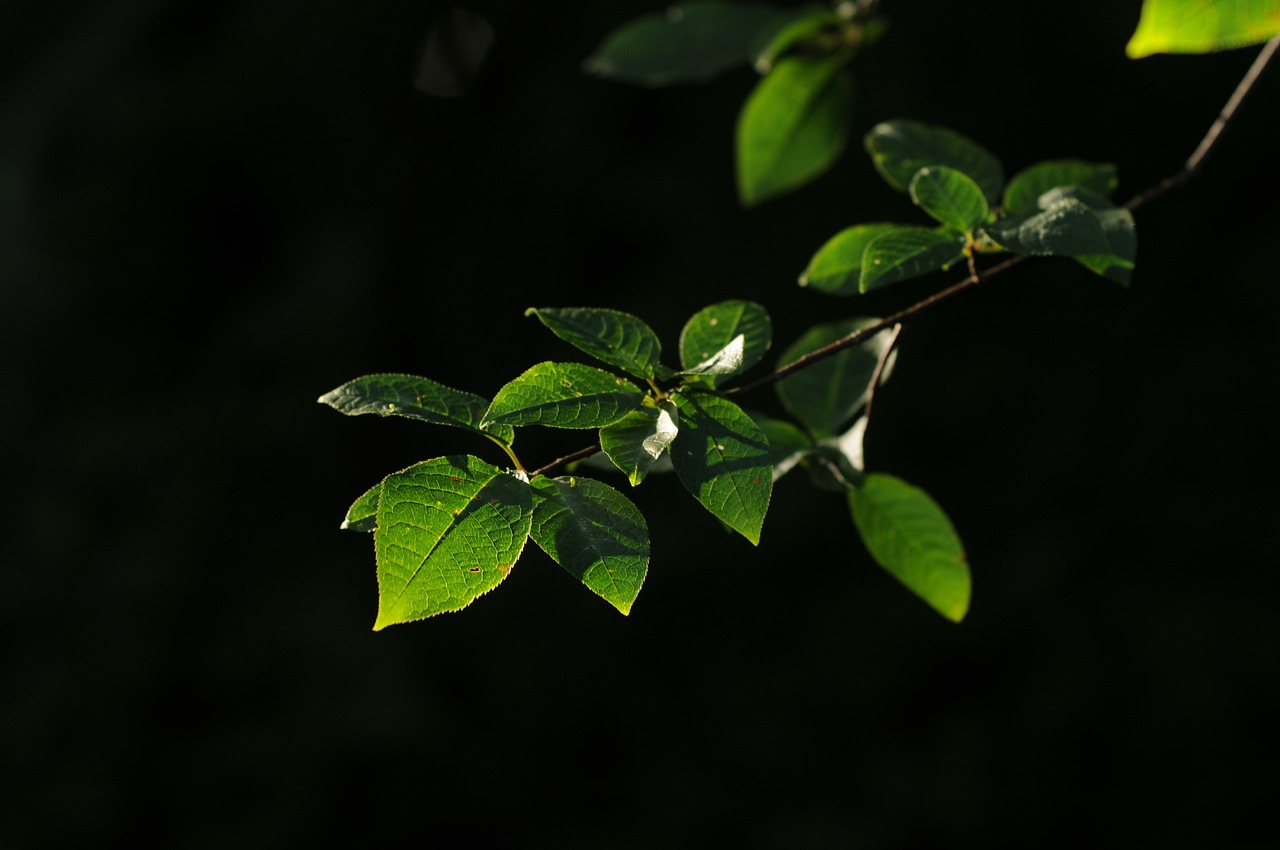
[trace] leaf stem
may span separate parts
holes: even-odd
[[[878,360],[870,381],[867,398],[862,417],[869,423],[874,400],[885,369],[892,353],[898,342],[904,328],[903,324],[896,324],[890,333],[888,341]]]
[[[482,432],[487,437],[503,449],[516,468],[522,472],[527,472],[510,445],[497,437],[487,432]]]

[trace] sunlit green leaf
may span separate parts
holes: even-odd
[[[738,300],[730,300],[711,305],[696,313],[685,325],[681,335],[679,347],[681,362],[687,372],[691,372],[714,357],[740,335],[743,337],[739,373],[758,363],[771,345],[772,331],[771,319],[763,307],[753,302]],[[711,386],[717,386],[722,380],[718,375],[708,375],[706,382]]]
[[[678,412],[670,401],[663,401],[652,407],[644,406],[628,414],[620,420],[600,430],[600,444],[602,449],[617,468],[626,474],[633,487],[640,484],[667,450],[678,433]]]
[[[1009,182],[1004,192],[1003,207],[1005,215],[1015,215],[1037,211],[1039,198],[1049,191],[1059,187],[1078,187],[1105,197],[1115,189],[1117,181],[1117,171],[1115,165],[1092,163],[1075,160],[1059,160],[1038,163],[1016,174]]]
[[[877,563],[942,615],[955,622],[961,622],[968,610],[971,592],[970,572],[962,545],[950,521],[936,502],[923,491],[889,475],[870,474],[848,496],[853,519],[867,549]]]
[[[671,450],[672,461],[678,478],[688,491],[715,516],[754,544],[758,544],[772,489],[773,471],[769,445],[763,432],[736,404],[720,396],[694,391],[676,393],[674,400],[680,415],[679,432]]]
[[[642,403],[645,395],[627,380],[602,370],[580,364],[546,362],[535,365],[500,389],[486,415],[486,422],[514,426],[539,425],[562,428],[598,428],[615,422]]]
[[[848,74],[842,71],[845,59],[839,56],[813,58],[796,56],[782,59],[756,86],[744,105],[738,120],[736,139],[738,187],[742,204],[750,207],[804,184],[826,171],[846,146],[852,105],[852,83]]]
[[[642,586],[650,556],[648,527],[640,511],[624,496],[613,488],[592,479],[567,476],[553,479],[538,477],[532,483],[534,500],[533,519],[530,535],[536,544],[569,573],[624,614],[628,614]]]
[[[909,279],[943,269],[965,257],[965,238],[945,230],[902,226],[881,234],[869,242],[865,250],[861,272],[860,289],[864,292],[893,283]]]
[[[886,329],[857,346],[846,349],[797,371],[777,383],[776,392],[783,406],[803,424],[817,440],[841,434],[845,425],[865,402],[872,377],[879,361],[891,339],[891,331]],[[814,326],[780,355],[779,366],[787,365],[804,355],[844,338],[859,330],[876,324],[879,320],[871,318],[857,318]]]
[[[381,481],[359,497],[349,508],[340,527],[341,529],[362,532],[373,532],[376,527],[376,516],[382,488]]]
[[[913,201],[929,215],[944,225],[960,233],[971,234],[976,227],[984,222],[989,212],[989,207],[981,189],[975,181],[963,173],[946,166],[929,166],[919,170],[910,183],[909,192]]]
[[[583,66],[588,73],[643,85],[658,86],[678,82],[693,82],[705,80],[753,59],[752,46],[759,39],[762,28],[772,31],[779,19],[779,10],[772,4],[705,1],[671,6],[664,13],[645,15],[626,24],[611,33]]]
[[[1126,48],[1128,56],[1135,59],[1158,53],[1202,53],[1246,46],[1260,43],[1280,34],[1280,0],[1145,0],[1137,29]]]
[[[598,359],[643,379],[653,377],[661,352],[659,340],[651,328],[637,317],[618,311],[594,308],[530,308],[525,314],[535,316],[558,337]]]
[[[326,404],[347,415],[375,414],[381,416],[397,416],[477,431],[486,431],[508,445],[514,438],[514,431],[508,427],[482,427],[481,422],[490,402],[479,396],[452,389],[425,378],[400,374],[376,374],[362,377],[346,383],[320,397],[319,403]]]
[[[863,258],[867,245],[877,237],[893,230],[901,229],[902,225],[886,223],[873,223],[848,228],[835,235],[817,251],[798,280],[800,284],[831,295],[844,296],[859,294]]]
[[[528,482],[470,456],[450,456],[426,461],[387,477],[383,482],[375,533],[379,594],[379,609],[374,629],[461,609],[505,579],[523,549],[532,521],[532,495]]]
[[[980,186],[989,204],[993,206],[998,203],[1003,185],[1003,170],[998,160],[986,150],[967,138],[951,130],[908,120],[896,120],[876,125],[865,137],[865,146],[879,172],[892,187],[906,193],[914,176],[922,168],[936,166],[950,167],[970,177]]]

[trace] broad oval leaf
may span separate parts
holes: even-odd
[[[847,496],[853,519],[867,549],[877,563],[910,590],[949,620],[960,622],[967,613],[971,594],[971,578],[963,547],[948,517],[927,493],[895,477],[882,474],[871,474]]]
[[[1260,43],[1280,34],[1280,0],[1145,0],[1137,29],[1125,49],[1129,57],[1135,59],[1158,53],[1201,53],[1243,47]]]
[[[375,533],[379,594],[379,608],[374,630],[462,608],[506,578],[522,551],[532,523],[532,494],[528,482],[470,456],[450,456],[429,460],[387,477],[383,482]]]
[[[600,360],[646,380],[653,377],[661,352],[660,342],[652,329],[638,317],[619,311],[594,308],[529,308],[525,314],[535,316],[558,337]]]
[[[736,135],[736,154],[739,197],[744,206],[750,207],[809,182],[831,166],[846,146],[853,93],[851,78],[841,70],[847,59],[839,55],[820,58],[788,57],[778,62],[770,73],[759,81],[745,103],[739,116]]]
[[[640,484],[668,449],[678,433],[678,412],[670,401],[663,401],[652,407],[643,406],[614,423],[600,430],[600,444],[603,451],[618,469],[625,473],[632,487]]]
[[[767,74],[781,57],[796,46],[838,26],[842,19],[828,8],[811,5],[788,11],[792,14],[780,16],[772,26],[767,27],[757,34],[756,44],[752,50],[752,65],[759,74]]]
[[[1090,163],[1077,160],[1057,160],[1038,163],[1018,173],[1009,182],[1004,192],[1003,209],[1006,216],[1032,212],[1039,208],[1039,200],[1046,192],[1061,187],[1077,187],[1104,197],[1114,191],[1117,183],[1117,170],[1114,165],[1103,163]]]
[[[813,441],[799,428],[787,421],[754,414],[752,418],[764,433],[768,442],[773,466],[773,481],[777,481],[798,464],[814,446]]]
[[[380,499],[383,482],[379,482],[359,497],[349,508],[339,529],[361,532],[373,532],[377,526],[377,511]]]
[[[865,146],[879,172],[892,187],[906,193],[914,176],[923,167],[946,166],[966,174],[980,186],[989,204],[993,206],[998,203],[1003,185],[1003,170],[999,161],[989,152],[969,139],[951,130],[908,120],[895,120],[876,125],[865,137]]]
[[[678,478],[688,491],[715,516],[754,544],[758,544],[764,518],[768,508],[773,478],[772,459],[766,437],[753,420],[734,403],[720,396],[696,391],[678,392],[673,398],[680,415],[680,428],[671,450],[671,458]]]
[[[426,378],[401,374],[375,374],[352,380],[321,396],[317,401],[347,415],[375,414],[381,416],[397,416],[488,433],[509,446],[514,438],[514,431],[508,427],[486,427],[481,423],[490,402],[480,396],[452,389]]]
[[[538,477],[532,483],[534,502],[531,538],[554,561],[625,615],[629,613],[644,581],[650,556],[648,528],[643,516],[630,500],[613,488],[589,478],[563,477],[552,479]]]
[[[961,172],[946,166],[929,166],[919,170],[909,184],[909,192],[913,202],[929,215],[947,227],[964,234],[972,234],[975,228],[986,220],[990,210],[982,190],[974,180]]]
[[[744,371],[757,363],[769,348],[772,340],[772,324],[767,311],[757,303],[740,300],[730,300],[708,306],[691,317],[682,330],[679,346],[681,363],[688,374],[714,357],[740,335],[743,337],[741,365],[734,374]],[[722,382],[720,376],[708,375],[705,382],[714,387]]]
[[[616,422],[643,402],[644,394],[627,380],[602,370],[580,364],[545,362],[534,366],[500,389],[486,415],[484,422],[510,426],[539,425],[562,428],[597,428]]]
[[[862,291],[860,287],[862,264],[867,245],[876,238],[890,231],[900,229],[902,225],[886,223],[872,223],[848,228],[835,235],[817,251],[798,280],[800,284],[831,295],[844,296],[855,295]]]
[[[584,71],[601,76],[642,85],[659,86],[672,83],[703,81],[752,59],[752,44],[759,40],[761,29],[771,29],[778,19],[778,9],[770,4],[704,1],[670,7],[665,13],[646,15],[629,22],[611,33],[584,64]]]
[[[865,403],[875,369],[892,337],[892,331],[886,328],[863,343],[816,362],[788,376],[777,383],[776,392],[784,407],[802,423],[816,439],[821,440],[842,433],[843,427]],[[780,356],[779,367],[794,362],[804,355],[829,345],[879,321],[873,318],[856,318],[814,326]]]
[[[901,226],[881,234],[869,242],[865,250],[859,286],[863,292],[944,269],[965,257],[965,238],[944,230]]]
[[[1102,223],[1094,210],[1077,198],[1063,196],[1053,201],[1040,211],[1001,219],[986,226],[985,231],[998,245],[1011,252],[1024,255],[1061,256],[1096,255],[1110,253],[1110,244]]]

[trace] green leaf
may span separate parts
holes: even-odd
[[[1077,198],[1063,196],[1054,198],[1040,211],[1001,219],[986,226],[985,230],[992,240],[1008,251],[1022,255],[1067,256],[1109,254],[1110,243],[1098,215],[1085,203]]]
[[[1135,59],[1158,53],[1201,53],[1247,46],[1260,43],[1280,34],[1280,0],[1145,0],[1137,29],[1126,48],[1129,57]]]
[[[872,474],[866,477],[861,486],[849,493],[848,499],[855,524],[869,552],[878,564],[937,611],[954,622],[961,622],[968,610],[971,592],[970,574],[962,545],[950,521],[940,507],[924,491],[890,475]]]
[[[946,268],[965,257],[965,237],[940,229],[901,226],[881,234],[869,242],[864,252],[859,289],[866,292],[882,286],[916,277]]]
[[[745,103],[739,116],[736,138],[738,189],[742,205],[750,207],[805,184],[827,170],[846,146],[852,101],[852,83],[848,74],[840,72],[847,59],[839,55],[821,58],[789,57],[782,60],[756,86]]]
[[[678,414],[674,405],[668,401],[661,401],[655,407],[644,406],[628,414],[620,420],[600,430],[600,444],[603,451],[618,469],[625,473],[632,486],[640,484],[671,445],[678,432]]]
[[[534,315],[557,336],[574,346],[600,360],[646,380],[653,377],[661,352],[659,340],[653,330],[639,318],[619,311],[591,308],[530,308],[525,315]]]
[[[452,389],[425,378],[399,374],[376,374],[359,378],[344,384],[320,397],[317,402],[326,404],[347,415],[375,414],[381,416],[397,416],[488,433],[509,446],[514,438],[514,430],[506,427],[487,428],[481,422],[490,403],[482,397]]]
[[[762,29],[777,20],[778,10],[771,5],[758,3],[692,2],[669,8],[664,14],[652,14],[635,19],[611,33],[583,65],[588,73],[642,85],[659,86],[677,82],[695,82],[708,79],[751,59],[751,46]]]
[[[998,204],[1003,183],[1003,170],[998,160],[986,150],[967,138],[951,130],[908,120],[896,120],[876,125],[865,137],[865,146],[879,172],[892,187],[906,193],[916,173],[922,168],[938,166],[950,167],[968,176],[978,184],[990,205]]]
[[[1038,201],[1046,192],[1059,187],[1079,187],[1102,196],[1107,196],[1115,189],[1117,182],[1117,170],[1114,165],[1090,163],[1076,160],[1058,160],[1038,163],[1016,174],[1010,181],[1004,192],[1003,209],[1006,216],[1033,212],[1039,208]]]
[[[768,74],[776,62],[792,48],[838,26],[842,19],[829,9],[819,6],[804,6],[778,17],[775,25],[767,27],[757,35],[756,44],[752,51],[752,65],[759,74]]]
[[[485,422],[513,426],[539,425],[562,428],[597,428],[616,422],[643,402],[644,394],[626,379],[593,367],[571,363],[544,362],[534,366],[500,389],[486,415]]]
[[[687,374],[693,373],[730,345],[737,336],[743,336],[741,365],[734,374],[744,371],[757,363],[771,345],[772,329],[770,317],[763,307],[753,302],[738,300],[730,300],[708,306],[691,317],[682,330],[679,346],[681,362]],[[709,374],[706,383],[713,387],[720,383],[719,376]]]
[[[531,537],[554,561],[625,615],[629,613],[645,578],[650,555],[648,527],[640,511],[622,494],[605,484],[588,478],[563,477],[552,479],[540,476],[532,482],[534,505]]]
[[[530,529],[533,511],[531,490],[528,482],[470,456],[450,456],[429,460],[387,477],[382,486],[375,536],[380,606],[373,630],[460,609],[504,580],[521,553]]]
[[[363,493],[350,507],[339,529],[363,532],[373,532],[376,528],[376,517],[382,489],[382,481]]]
[[[886,223],[874,223],[849,227],[835,235],[817,251],[799,279],[800,286],[808,286],[830,295],[845,296],[859,294],[862,264],[866,247],[874,239],[890,231],[901,229],[901,225]]]
[[[868,419],[861,415],[845,433],[820,441],[806,460],[805,466],[813,482],[821,489],[836,492],[844,492],[858,486],[863,480],[864,463],[863,442]]]
[[[1136,253],[1136,235],[1133,217],[1128,209],[1116,208],[1109,210],[1093,210],[1106,236],[1108,247],[1107,253],[1077,255],[1075,259],[1095,273],[1125,286],[1129,283],[1135,263]]]
[[[784,407],[802,423],[817,440],[840,434],[844,425],[865,402],[875,368],[891,338],[891,329],[885,329],[863,343],[811,364],[779,381],[776,387],[777,394]],[[802,356],[846,337],[859,330],[876,324],[879,320],[872,318],[856,318],[814,326],[779,357],[779,367],[797,361]]]
[[[768,442],[773,466],[773,478],[775,482],[796,466],[814,446],[812,440],[800,429],[788,421],[751,414],[752,418],[764,433]]]
[[[680,416],[680,429],[670,453],[677,476],[688,491],[715,516],[757,545],[772,489],[773,471],[769,445],[763,432],[736,404],[720,396],[696,391],[682,391],[673,397]]]
[[[944,166],[931,166],[918,170],[909,187],[909,192],[914,203],[919,206],[929,215],[947,227],[964,234],[972,234],[975,228],[986,220],[989,213],[989,207],[980,187],[968,176],[954,169]]]

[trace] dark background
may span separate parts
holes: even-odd
[[[1127,292],[1063,260],[1034,262],[911,327],[868,436],[868,464],[928,488],[956,520],[974,568],[974,604],[964,625],[948,624],[878,570],[862,551],[840,499],[814,493],[800,475],[780,482],[759,550],[725,533],[667,477],[632,492],[654,534],[651,572],[632,616],[623,619],[531,547],[507,583],[463,612],[372,634],[377,592],[370,538],[337,531],[348,503],[382,475],[424,458],[463,451],[502,461],[466,434],[400,420],[346,419],[314,403],[319,394],[362,373],[404,370],[487,395],[537,360],[579,358],[522,311],[529,306],[607,306],[643,315],[673,348],[683,320],[702,305],[738,296],[766,304],[784,345],[817,320],[889,312],[942,285],[940,275],[852,302],[797,290],[794,277],[825,238],[853,222],[920,217],[877,178],[856,140],[877,121],[902,116],[955,127],[1001,155],[1010,172],[1040,159],[1069,156],[1119,163],[1123,198],[1179,168],[1257,51],[1128,61],[1122,54],[1140,3],[889,0],[890,34],[858,59],[854,143],[836,169],[809,187],[747,213],[735,205],[731,149],[734,117],[754,78],[746,69],[704,86],[644,91],[583,76],[578,66],[609,29],[658,3],[475,2],[497,33],[490,59],[466,98],[432,99],[412,85],[427,35],[445,4],[395,1],[5,2],[0,37],[0,327],[5,508],[0,560],[0,846],[319,847],[390,843],[559,847],[835,847],[1026,846],[1121,840],[1166,847],[1240,847],[1272,819],[1277,577],[1272,404],[1279,358],[1277,74],[1265,79],[1199,181],[1139,215],[1139,271]],[[533,465],[583,444],[583,433],[528,430],[521,455]]]

